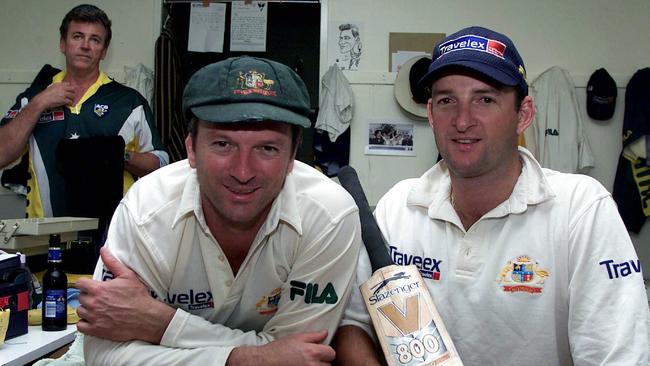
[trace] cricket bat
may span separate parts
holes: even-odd
[[[347,165],[338,172],[339,182],[351,195],[358,206],[362,233],[362,239],[369,255],[373,273],[370,279],[360,286],[361,292],[373,323],[385,357],[389,366],[414,366],[418,365],[463,366],[462,362],[420,273],[415,265],[403,266],[394,265],[387,250],[387,245],[371,211],[355,170]]]

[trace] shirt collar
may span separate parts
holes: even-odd
[[[555,195],[546,178],[542,168],[529,151],[519,146],[519,153],[522,164],[522,171],[510,197],[483,217],[502,217],[507,215],[520,213],[525,211],[529,205],[537,205],[554,197]],[[450,192],[451,186],[449,172],[443,159],[416,181],[407,197],[407,206],[420,206],[426,208],[430,217],[436,219],[440,219],[457,222],[457,215],[449,215],[454,211],[450,199]]]
[[[98,89],[103,85],[112,82],[112,81],[104,72],[100,70],[99,75],[96,81],[87,89],[85,93],[75,106],[68,106],[72,114],[79,114],[82,106],[85,101],[95,94]],[[61,71],[55,75],[52,79],[52,84],[62,82],[66,74],[66,71]]]

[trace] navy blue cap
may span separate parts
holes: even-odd
[[[586,106],[588,114],[592,119],[599,120],[610,120],[614,114],[617,96],[617,84],[605,68],[600,68],[591,75],[587,84],[586,95],[587,93],[587,99]]]
[[[435,46],[432,53],[432,60],[427,73],[419,82],[420,87],[430,87],[435,78],[445,69],[451,66],[463,67],[474,71],[502,85],[516,87],[524,96],[528,95],[528,85],[526,79],[526,73],[523,61],[513,43],[507,36],[483,27],[473,26],[461,30],[448,36]]]

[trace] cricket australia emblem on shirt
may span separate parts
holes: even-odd
[[[108,112],[109,108],[109,106],[108,105],[100,104],[95,104],[94,107],[94,113],[99,117],[101,117]]]
[[[277,312],[280,299],[281,295],[281,288],[275,288],[268,294],[262,296],[256,303],[256,309],[259,314],[265,315],[269,315]]]
[[[278,94],[273,89],[275,82],[274,80],[267,78],[265,73],[261,73],[254,70],[251,70],[245,73],[239,72],[239,76],[237,78],[237,85],[239,89],[232,90],[234,94],[247,95],[253,93],[268,96],[275,96]]]
[[[496,282],[501,286],[504,292],[514,293],[517,292],[525,292],[531,294],[541,294],[542,292],[545,280],[550,276],[549,272],[541,268],[538,262],[526,255],[523,255],[508,261],[498,274]]]

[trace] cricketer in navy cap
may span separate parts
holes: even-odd
[[[429,87],[436,78],[445,70],[452,66],[467,68],[503,85],[516,87],[522,96],[528,95],[528,87],[526,79],[526,73],[523,61],[514,44],[507,36],[483,27],[473,26],[461,30],[448,36],[435,46],[432,53],[432,61],[427,72],[418,83],[423,87]]]

